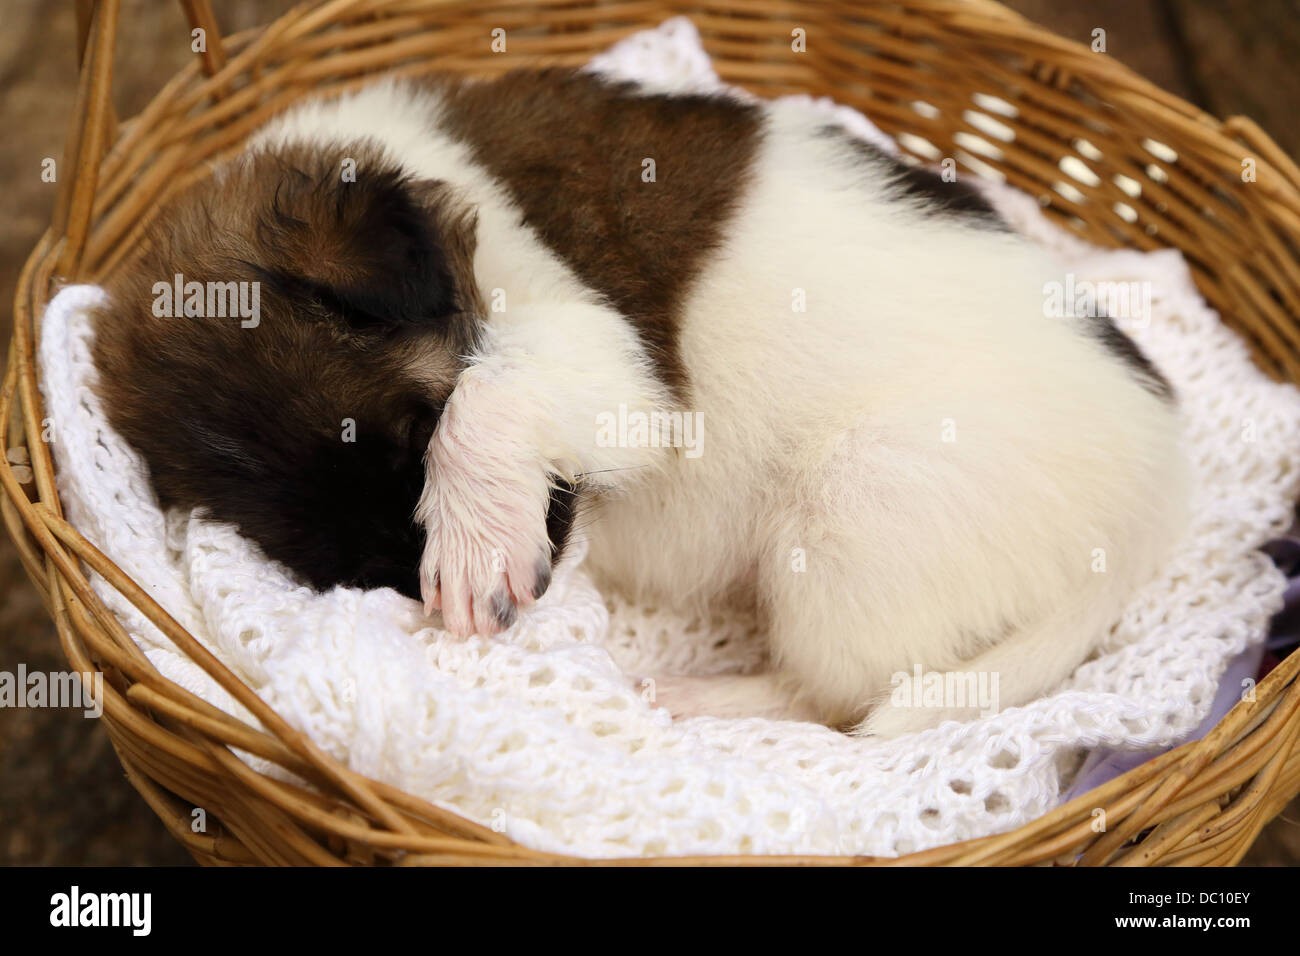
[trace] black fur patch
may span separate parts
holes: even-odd
[[[135,438],[150,461],[151,475],[165,505],[202,506],[215,518],[233,522],[270,557],[288,566],[319,591],[341,584],[366,588],[391,587],[417,600],[424,534],[411,518],[425,481],[423,456],[438,419],[438,408],[380,366],[353,373],[359,377],[389,376],[382,386],[365,389],[296,367],[297,362],[277,366],[287,386],[308,383],[300,394],[269,391],[263,376],[274,374],[268,366],[225,369],[221,386],[202,390],[176,388],[167,394],[169,427],[158,439]],[[203,374],[201,369],[181,363],[174,371],[187,375]],[[356,423],[344,441],[344,421]],[[165,453],[156,448],[157,440],[170,443]]]
[[[566,549],[575,519],[579,500],[578,494],[574,487],[566,482],[561,482],[551,490],[546,519],[548,538],[551,545],[553,562],[558,561]]]
[[[1173,401],[1175,397],[1172,387],[1136,344],[1118,328],[1109,316],[1102,314],[1083,320],[1089,333],[1110,352],[1135,373],[1141,383],[1153,394],[1167,401]]]
[[[907,165],[889,156],[895,176],[894,183],[901,188],[903,194],[923,200],[928,208],[932,207],[951,215],[973,218],[995,228],[1006,229],[1006,225],[982,194],[965,181],[944,181],[941,175],[925,167]]]
[[[945,181],[940,174],[929,168],[905,163],[868,142],[852,135],[839,126],[824,126],[820,131],[822,135],[837,139],[851,149],[856,156],[884,175],[900,198],[916,200],[918,207],[928,214],[964,218],[994,230],[1009,231],[1008,226],[979,191],[964,180]]]

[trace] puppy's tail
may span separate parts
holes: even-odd
[[[1098,595],[1095,590],[1069,608],[1036,623],[1019,628],[977,656],[943,670],[916,670],[897,681],[853,732],[857,734],[891,738],[935,727],[948,720],[969,721],[1028,703],[1058,688],[1101,644],[1122,612],[1123,601],[1114,595]]]

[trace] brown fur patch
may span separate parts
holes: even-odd
[[[442,118],[449,133],[472,147],[474,158],[502,182],[522,209],[525,221],[551,250],[567,262],[583,282],[605,295],[634,325],[657,364],[664,382],[683,398],[688,384],[677,343],[682,299],[723,235],[723,229],[743,190],[762,133],[757,108],[713,95],[640,95],[631,85],[614,83],[589,74],[558,70],[511,73],[495,81],[449,84],[442,89],[447,106]],[[655,182],[643,182],[643,160],[655,160]]]

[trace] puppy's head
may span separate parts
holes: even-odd
[[[474,219],[442,183],[414,180],[370,144],[359,142],[328,147],[295,145],[245,154],[171,204],[152,225],[143,252],[108,283],[109,303],[96,318],[95,360],[100,374],[99,389],[112,425],[143,455],[162,505],[206,508],[213,518],[231,523],[313,586],[390,586],[416,598],[423,534],[411,519],[424,483],[423,455],[465,357],[472,349],[482,307],[473,279]]]

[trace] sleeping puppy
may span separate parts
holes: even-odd
[[[422,602],[455,634],[496,634],[541,594],[581,512],[596,580],[633,598],[703,613],[743,600],[760,609],[773,663],[767,674],[703,679],[658,677],[657,698],[675,714],[791,716],[889,737],[980,712],[973,701],[901,701],[899,673],[992,676],[1000,708],[1023,704],[1057,686],[1102,642],[1131,593],[1152,576],[1179,536],[1187,494],[1173,394],[1159,374],[1107,318],[1045,318],[1044,283],[1056,278],[1043,253],[1007,229],[973,189],[899,162],[792,105],[653,93],[579,72],[543,70],[486,81],[380,82],[346,98],[308,102],[262,129],[244,152],[160,213],[139,256],[110,281],[110,305],[96,317],[99,387],[112,423],[143,455],[162,505],[203,509],[245,533],[312,587],[391,587]],[[254,310],[225,309],[237,289]]]

